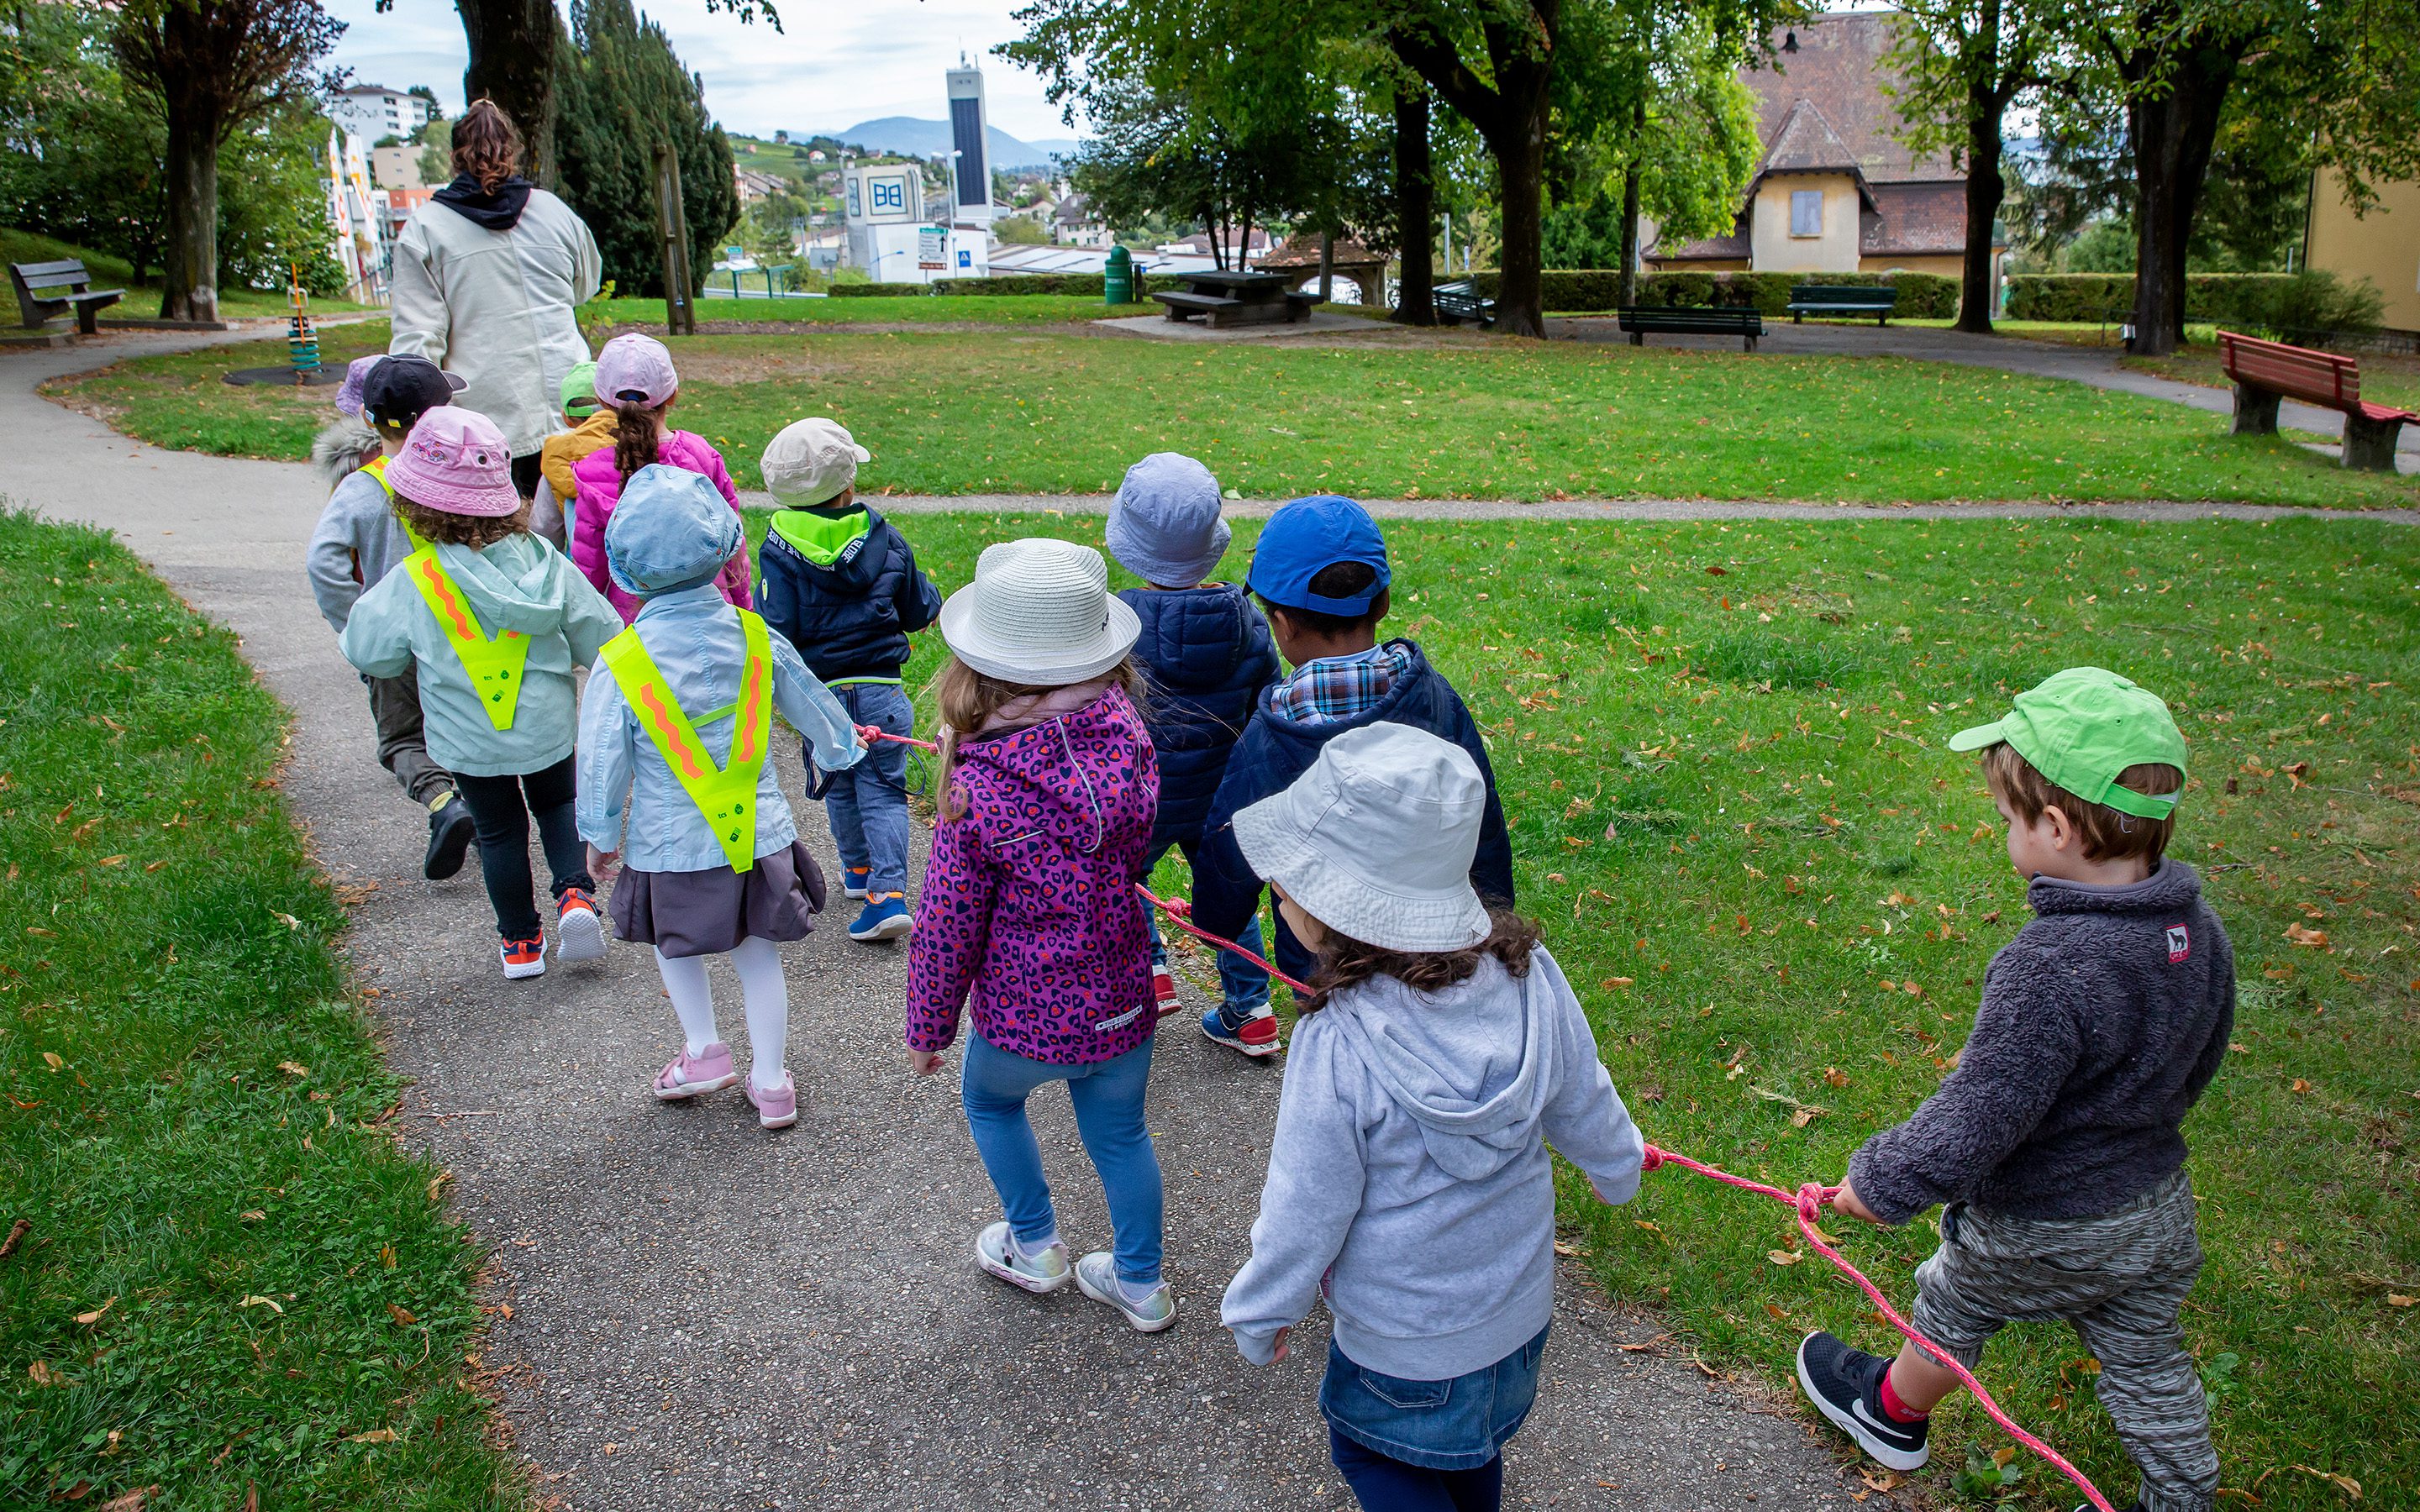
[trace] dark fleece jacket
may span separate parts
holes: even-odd
[[[1407,724],[1460,745],[1473,759],[1486,783],[1486,807],[1469,877],[1479,895],[1489,903],[1511,908],[1515,902],[1509,835],[1484,740],[1458,693],[1428,661],[1417,643],[1400,639],[1387,642],[1408,648],[1411,665],[1376,705],[1352,719],[1308,724],[1276,714],[1269,703],[1274,683],[1258,695],[1252,718],[1231,754],[1205,820],[1205,837],[1195,865],[1194,921],[1203,930],[1234,939],[1259,905],[1263,885],[1241,856],[1230,825],[1235,811],[1291,785],[1315,760],[1326,742],[1342,733],[1381,721]],[[1275,922],[1275,959],[1289,975],[1307,980],[1313,961],[1280,918]]]
[[[2037,877],[2027,894],[2037,917],[1989,964],[1978,1014],[1955,1071],[1906,1122],[1873,1136],[1852,1157],[1848,1174],[1858,1196],[1885,1223],[1901,1223],[1937,1203],[1967,1198],[1988,1211],[2026,1219],[2084,1218],[2112,1211],[2152,1189],[2181,1167],[2188,1152],[2180,1125],[2224,1059],[2233,1019],[2235,986],[2231,946],[2189,864],[2167,858],[2148,879],[2126,887],[2103,888]]]
[[[1233,749],[1249,719],[1256,695],[1276,674],[1279,664],[1265,619],[1241,586],[1214,583],[1178,591],[1125,590],[1118,595],[1137,610],[1141,629],[1133,651],[1147,678],[1146,719],[1158,761],[1160,787],[1151,850],[1197,842]]]

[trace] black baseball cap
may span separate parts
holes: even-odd
[[[430,409],[446,404],[466,386],[466,380],[416,355],[389,356],[373,367],[363,384],[363,412],[376,424],[409,424]]]

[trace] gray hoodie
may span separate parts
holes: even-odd
[[[1249,1361],[1267,1363],[1279,1330],[1298,1323],[1324,1289],[1341,1349],[1359,1365],[1409,1380],[1445,1380],[1495,1364],[1535,1335],[1552,1318],[1555,1195],[1546,1141],[1580,1168],[1606,1201],[1626,1202],[1637,1188],[1644,1142],[1610,1084],[1581,1007],[1548,952],[1536,949],[1528,975],[1516,979],[1491,957],[1463,984],[1430,996],[1383,976],[1340,993],[1298,1027],[1289,1049],[1272,1151],[1249,1259],[1226,1290],[1221,1318]]]

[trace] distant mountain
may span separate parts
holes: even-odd
[[[862,122],[846,130],[824,133],[875,151],[927,158],[949,152],[953,147],[948,122],[903,116],[890,116]],[[1071,156],[1078,144],[1071,139],[1049,139],[1034,142],[1022,141],[995,127],[988,129],[987,143],[994,168],[1010,169],[1046,166],[1053,156]]]

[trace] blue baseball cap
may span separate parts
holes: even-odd
[[[1247,585],[1267,602],[1286,608],[1353,617],[1364,615],[1391,580],[1384,539],[1374,520],[1359,503],[1337,495],[1321,495],[1294,500],[1274,512],[1257,540]],[[1364,593],[1339,599],[1311,593],[1310,581],[1327,566],[1346,562],[1362,563],[1374,569],[1375,579]]]

